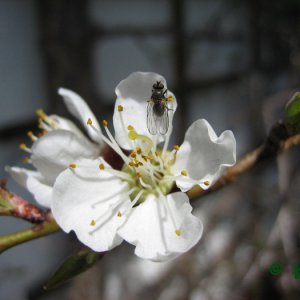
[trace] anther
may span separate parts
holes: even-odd
[[[42,109],[38,109],[37,108],[36,113],[40,118],[42,122],[45,118],[46,119],[47,116]]]
[[[118,105],[118,111],[121,112],[123,111],[123,106],[122,105]]]
[[[205,181],[202,183],[206,186],[209,186],[210,184],[210,182],[209,181]]]
[[[173,96],[168,96],[167,99],[168,102],[172,102],[174,100]]]
[[[142,177],[142,173],[140,172],[136,172],[137,177],[140,178]]]
[[[88,118],[87,123],[87,125],[92,125],[92,121],[91,118]]]
[[[25,157],[22,161],[25,165],[26,164],[30,162],[30,158],[29,157]]]
[[[182,176],[187,176],[188,174],[186,170],[182,170],[181,173]]]
[[[136,158],[136,152],[134,151],[132,151],[130,155],[132,158]]]
[[[69,167],[73,169],[74,169],[78,166],[75,164],[69,164]]]
[[[119,210],[117,214],[118,217],[122,217],[122,214]]]
[[[128,125],[127,129],[130,131],[134,130],[134,127],[132,125]]]
[[[107,120],[103,120],[102,123],[104,127],[107,127],[108,125],[108,121]]]
[[[142,152],[141,148],[139,147],[137,147],[136,150],[137,154],[141,154]]]
[[[90,223],[91,226],[95,226],[96,224],[96,222],[93,218]]]
[[[19,148],[22,150],[26,150],[27,148],[26,144],[23,143],[19,145]]]
[[[176,228],[175,232],[177,236],[181,236],[181,230],[177,229]]]
[[[178,151],[180,148],[180,146],[178,145],[174,145],[173,148],[174,150]]]
[[[102,163],[99,164],[99,169],[102,170],[106,169],[105,168],[104,164]]]
[[[134,140],[138,137],[138,135],[136,131],[132,130],[130,132],[129,130],[128,137],[129,139]]]

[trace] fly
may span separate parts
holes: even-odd
[[[153,135],[159,134],[164,135],[167,133],[169,125],[169,120],[168,111],[170,110],[167,105],[168,99],[166,96],[167,91],[161,81],[158,81],[152,85],[152,93],[151,98],[148,102],[147,113],[147,123],[148,131]]]

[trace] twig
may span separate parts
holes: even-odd
[[[39,224],[37,224],[30,228],[22,231],[10,234],[0,236],[0,253],[1,253],[10,248],[28,241],[54,233],[60,230],[60,228],[55,221],[51,213],[49,213],[51,212],[47,213],[45,217],[45,221]]]

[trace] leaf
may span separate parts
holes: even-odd
[[[286,119],[288,123],[289,124],[293,126],[298,130],[300,130],[300,92],[296,92],[289,101],[286,106],[285,115],[286,113]]]
[[[84,272],[90,268],[95,265],[96,262],[104,256],[104,253],[95,252],[88,248],[83,248],[66,259],[63,263],[57,270],[44,287],[45,290],[53,289],[80,274]]]

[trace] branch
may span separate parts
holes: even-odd
[[[45,216],[45,221],[39,224],[37,224],[30,228],[22,231],[10,234],[0,236],[0,254],[6,250],[10,248],[28,241],[54,233],[60,230],[60,228],[55,221],[51,213],[49,211]]]
[[[232,182],[239,176],[247,171],[263,160],[275,157],[279,154],[287,151],[291,148],[295,146],[300,144],[300,134],[290,136],[290,129],[283,124],[278,122],[272,129],[268,138],[266,142],[251,152],[239,159],[235,165],[227,169],[224,173],[214,185],[210,188],[206,190],[201,189],[199,186],[195,186],[194,188],[187,192],[188,197],[191,199],[197,198],[207,194],[218,190],[228,184]]]

